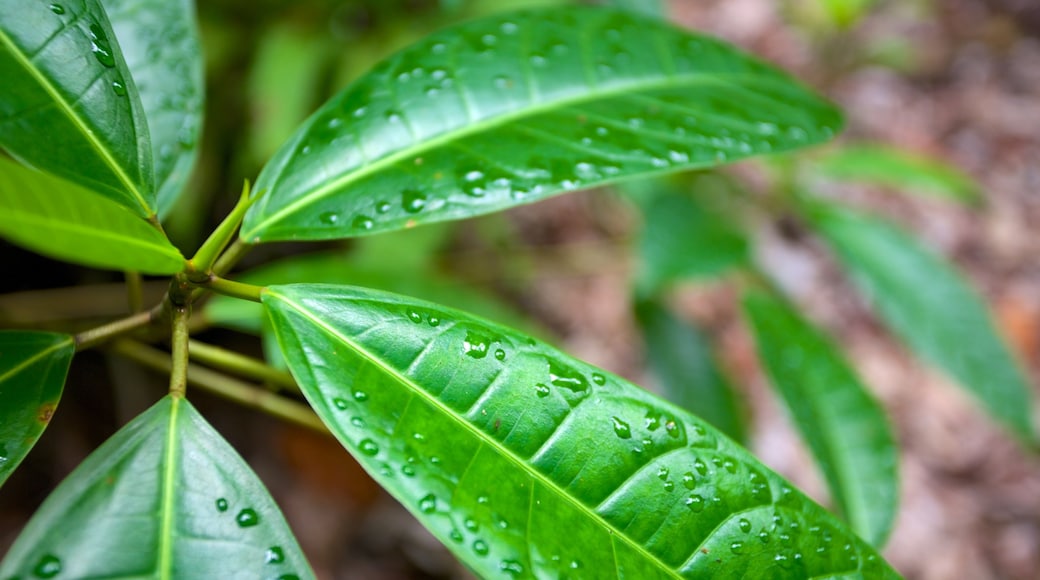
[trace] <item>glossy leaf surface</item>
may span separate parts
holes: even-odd
[[[855,531],[876,546],[882,546],[892,527],[898,504],[898,452],[891,429],[883,410],[842,355],[822,332],[814,327],[782,299],[762,292],[745,295],[744,306],[764,369],[781,396],[825,477],[834,500]]]
[[[100,0],[105,9],[139,93],[150,134],[158,212],[161,217],[168,214],[190,175],[196,159],[202,120],[204,89],[202,53],[195,18],[194,0]]]
[[[659,302],[648,300],[639,302],[635,307],[636,318],[644,340],[647,363],[663,393],[667,399],[706,421],[737,442],[746,442],[745,410],[734,391],[732,384],[719,367],[708,339],[700,329],[688,322],[680,319]]]
[[[945,371],[979,399],[988,411],[1026,441],[1034,441],[1031,413],[1032,404],[1029,386],[1017,362],[999,335],[983,301],[950,265],[915,239],[883,221],[834,207],[821,208],[814,212],[814,224],[832,248],[851,279],[891,330],[921,357]]]
[[[72,337],[57,333],[26,331],[0,331],[0,485],[2,485],[25,457],[48,425],[60,398],[74,349]]]
[[[85,460],[45,501],[0,564],[0,573],[5,578],[242,578],[279,578],[285,580],[314,577],[281,513],[251,469],[186,400],[166,397],[119,431]]]
[[[838,148],[813,161],[813,170],[824,177],[843,180],[860,182],[968,202],[977,202],[981,197],[978,185],[968,176],[955,168],[940,161],[897,149],[878,146],[861,145]]]
[[[682,31],[660,21],[612,9],[568,7],[525,12],[466,23],[435,34],[390,58],[323,106],[268,163],[259,177],[254,190],[267,192],[247,214],[241,236],[248,241],[340,238],[408,227],[415,224],[476,216],[560,193],[636,176],[709,166],[764,153],[798,148],[829,138],[843,122],[838,111],[779,72],[719,41]]]
[[[869,578],[897,577],[874,552],[833,518],[711,427],[629,383],[584,364],[516,332],[458,311],[396,295],[358,288],[321,285],[270,286],[262,296],[292,371],[314,409],[365,468],[480,576],[678,578],[798,578],[860,573]]]
[[[153,214],[155,200],[148,128],[138,94],[99,0],[76,0],[60,2],[26,2],[22,0],[0,0],[0,77],[5,85],[0,94],[0,145],[18,159],[76,182],[147,217]]]
[[[0,236],[39,253],[55,258],[94,267],[118,270],[131,270],[152,274],[173,274],[184,267],[184,258],[160,231],[125,207],[59,178],[0,159]]]

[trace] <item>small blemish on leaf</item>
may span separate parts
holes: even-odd
[[[56,405],[53,403],[47,403],[40,406],[37,418],[40,423],[47,424],[52,418],[56,408]]]

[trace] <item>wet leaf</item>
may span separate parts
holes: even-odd
[[[881,220],[835,207],[820,205],[813,213],[814,224],[834,251],[852,281],[891,330],[919,356],[946,372],[977,398],[992,415],[1027,442],[1035,441],[1031,415],[1031,390],[1021,368],[1000,336],[983,301],[948,263],[910,236]]]
[[[762,292],[752,292],[744,297],[744,306],[764,368],[794,418],[797,426],[825,477],[834,500],[854,531],[877,547],[883,546],[892,527],[897,512],[899,487],[897,473],[898,451],[889,423],[882,408],[866,388],[850,365],[829,339],[782,299]]]
[[[839,112],[783,74],[721,42],[686,32],[654,19],[610,9],[571,7],[530,11],[466,23],[432,35],[387,60],[321,107],[263,168],[254,190],[266,192],[246,217],[241,237],[248,241],[325,239],[365,235],[424,223],[472,217],[566,192],[639,176],[712,166],[758,154],[801,148],[827,139],[843,124]]]
[[[72,337],[64,334],[29,331],[0,331],[0,485],[2,485],[25,457],[48,425],[60,398],[74,349]]]
[[[879,556],[828,513],[797,492],[735,444],[698,419],[627,382],[589,366],[514,331],[448,308],[378,291],[327,285],[291,285],[269,287],[262,296],[292,371],[312,406],[344,445],[375,478],[478,575],[485,577],[794,578],[852,575],[874,578],[897,578]]]
[[[155,196],[149,132],[138,93],[99,0],[28,2],[21,0],[0,0],[0,75],[5,87],[0,93],[0,145],[14,157],[26,163],[64,177],[125,206],[144,217],[155,214]]]
[[[279,510],[251,469],[186,400],[166,397],[119,431],[85,460],[45,501],[0,564],[0,574],[5,578],[279,578],[284,580],[315,578]]]
[[[54,176],[21,166],[0,157],[0,210],[4,218],[0,221],[0,236],[43,255],[93,267],[117,270],[132,270],[150,274],[173,274],[184,268],[184,258],[159,230],[123,206]]]

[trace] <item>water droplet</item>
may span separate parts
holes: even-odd
[[[97,60],[105,67],[110,68],[115,67],[115,59],[107,36],[102,28],[97,23],[92,23],[89,28],[91,39],[91,50]]]
[[[355,229],[370,230],[374,226],[374,222],[370,217],[363,215],[358,215],[354,220],[352,225]]]
[[[733,460],[729,459],[725,459],[723,462],[723,467],[728,473],[735,474],[737,470],[737,465]]]
[[[632,437],[630,426],[619,418],[615,416],[616,417],[612,417],[612,424],[615,434],[622,439],[629,439]]]
[[[419,502],[419,508],[423,513],[430,514],[435,512],[437,508],[437,501],[436,496],[432,494],[428,494],[421,498]]]
[[[535,391],[538,397],[541,398],[547,397],[551,393],[551,389],[545,384],[540,383],[535,386]]]
[[[335,129],[341,126],[343,122],[341,118],[335,117],[327,122],[326,126],[330,129]]]
[[[45,554],[38,562],[33,571],[34,575],[39,578],[52,578],[58,575],[62,569],[62,564],[59,558],[50,554]]]
[[[407,314],[409,319],[414,323],[418,324],[422,322],[422,317],[420,312],[414,310],[410,310]]]
[[[501,24],[500,28],[503,33],[509,35],[515,34],[519,29],[518,25],[512,22],[506,21]]]
[[[769,543],[770,539],[770,535],[767,531],[763,530],[759,532],[758,537],[761,542],[761,543],[765,544]]]
[[[475,553],[480,556],[486,556],[489,552],[489,548],[486,542],[482,540],[476,540],[472,546]]]
[[[402,194],[402,208],[409,213],[418,213],[425,207],[427,200],[427,196],[418,190],[410,189],[405,189]]]
[[[360,118],[366,115],[367,111],[367,107],[359,107],[359,108],[355,110],[352,114],[354,118]]]
[[[223,498],[220,498],[215,501],[216,509],[220,512],[225,512],[228,510],[229,506],[227,499]]]
[[[565,388],[574,392],[584,394],[588,389],[588,384],[584,376],[575,370],[558,364],[555,361],[549,360],[549,368],[550,382],[557,387]]]
[[[546,61],[545,57],[539,54],[533,54],[529,59],[531,64],[536,67],[541,67],[545,65]]]
[[[376,204],[376,212],[380,214],[384,214],[389,211],[392,206],[389,202],[381,201]]]
[[[350,421],[353,426],[357,428],[362,428],[365,426],[365,422],[363,418],[358,416],[353,416],[355,417],[351,417]]]
[[[597,373],[593,373],[591,376],[594,383],[601,386],[605,385],[606,381],[605,376],[601,374]]]
[[[682,482],[684,486],[688,489],[693,490],[696,486],[696,480],[692,472],[685,472],[682,477]]]
[[[353,397],[356,401],[360,402],[364,402],[368,399],[368,395],[366,392],[359,390],[353,390]]]
[[[65,14],[66,10],[62,5],[58,4],[51,4],[49,7],[51,11],[55,14],[60,15]]]
[[[348,408],[348,403],[345,399],[341,398],[333,398],[333,404],[336,408],[340,410],[344,410]]]
[[[112,86],[113,90],[116,95],[121,97],[126,96],[127,90],[125,84],[120,80],[116,80],[112,82]]]
[[[279,564],[285,561],[285,554],[283,548],[277,546],[273,546],[268,548],[265,554],[265,563],[270,564]]]
[[[743,552],[744,545],[743,542],[737,541],[731,543],[730,548],[731,552],[735,554],[739,554]]]
[[[509,523],[505,518],[496,513],[494,517],[496,526],[501,529],[506,529],[509,527]]]
[[[338,212],[328,211],[330,212],[324,212],[319,215],[319,221],[326,225],[335,225],[338,221],[340,216]]]
[[[497,349],[495,352],[495,358],[499,361],[504,361],[506,357],[506,355],[505,351],[501,349]]]
[[[674,484],[675,483],[670,480],[665,482],[664,487],[665,490],[670,492],[675,488]]]
[[[428,323],[431,327],[435,327],[439,326],[440,322],[439,318],[435,316],[429,316],[428,319]]]
[[[657,475],[661,480],[665,480],[668,478],[670,471],[667,467],[663,466],[658,469]]]
[[[433,54],[440,54],[444,53],[446,49],[446,45],[443,43],[435,43],[429,48]]]
[[[751,525],[750,521],[745,518],[741,518],[738,523],[740,530],[744,533],[749,533],[751,530]]]
[[[474,519],[470,518],[466,518],[464,521],[464,526],[468,531],[473,532],[477,532],[479,529],[479,524]]]
[[[258,525],[260,521],[259,516],[255,510],[251,508],[245,508],[238,513],[235,520],[238,525],[243,528],[252,527]]]
[[[487,504],[489,501],[489,496],[485,495],[481,495],[477,497],[477,500],[478,504]]]
[[[665,428],[668,435],[674,438],[678,438],[681,434],[677,423],[673,420],[670,420],[665,423]]]
[[[799,127],[790,127],[787,132],[788,136],[794,141],[799,142],[803,141],[808,137],[807,132],[803,129]]]
[[[490,340],[486,337],[482,336],[471,331],[468,331],[463,344],[463,352],[468,356],[475,359],[482,359],[487,355],[490,344]]]
[[[496,45],[498,40],[496,36],[492,34],[486,34],[480,39],[484,45],[489,47]]]
[[[704,502],[703,498],[699,495],[693,494],[686,499],[685,504],[690,510],[696,513],[701,512],[704,508]]]
[[[358,446],[360,451],[365,455],[369,456],[373,456],[377,455],[379,451],[379,447],[375,442],[370,439],[364,439],[359,442]]]
[[[461,543],[464,538],[462,534],[457,530],[453,528],[449,533],[450,539],[457,543]]]
[[[409,465],[405,465],[401,467],[401,473],[407,477],[414,477],[416,472],[413,466]]]

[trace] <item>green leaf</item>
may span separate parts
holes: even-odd
[[[657,302],[648,300],[639,302],[635,308],[636,318],[644,339],[647,359],[650,368],[667,399],[709,423],[737,442],[746,442],[745,410],[734,392],[732,384],[720,369],[708,340],[698,328],[674,316],[668,309]]]
[[[0,486],[4,483],[25,457],[47,426],[60,398],[74,349],[72,337],[63,334],[31,331],[0,331]]]
[[[892,527],[898,505],[898,448],[883,410],[839,351],[821,331],[815,328],[782,299],[762,292],[751,292],[744,297],[744,305],[765,371],[781,395],[826,479],[834,499],[855,532],[875,546],[882,546]]]
[[[51,257],[94,267],[118,270],[132,270],[150,274],[173,274],[184,268],[184,258],[160,231],[121,205],[61,179],[0,158],[0,212],[4,216],[0,223],[0,235],[22,246]]]
[[[606,4],[617,8],[643,14],[651,17],[662,18],[666,18],[666,11],[662,0],[607,0]]]
[[[307,240],[357,236],[431,222],[472,217],[565,192],[638,176],[711,166],[762,153],[800,148],[829,138],[843,123],[839,112],[783,74],[721,42],[684,31],[657,20],[609,9],[571,7],[523,12],[466,23],[437,33],[390,58],[323,106],[265,166],[254,190],[267,192],[247,214],[240,237],[250,242],[294,239]]]
[[[991,414],[1027,442],[1035,441],[1031,417],[1032,403],[1028,384],[1021,369],[998,333],[983,301],[950,265],[915,239],[883,221],[834,207],[819,206],[812,215],[816,227],[834,251],[853,283],[865,296],[890,329],[923,359],[942,369],[975,396]]]
[[[119,431],[85,460],[43,503],[0,564],[0,574],[5,578],[279,578],[285,580],[314,577],[279,509],[247,464],[186,400],[166,397]]]
[[[101,0],[139,92],[150,133],[159,216],[167,216],[189,178],[196,159],[201,128],[204,94],[204,76],[202,54],[195,18],[194,0]]]
[[[0,78],[4,79],[4,88],[0,93],[0,145],[21,161],[73,181],[129,208],[143,216],[154,215],[155,197],[149,133],[138,93],[99,0],[77,0],[69,2],[26,2],[22,0],[0,0]]]
[[[262,296],[292,371],[312,406],[344,445],[377,480],[480,576],[678,578],[799,578],[858,573],[870,578],[897,578],[875,552],[825,512],[713,428],[631,384],[582,363],[514,331],[445,307],[367,289],[321,285],[291,285],[269,287]]]
[[[938,160],[910,153],[899,149],[869,145],[839,147],[815,160],[812,167],[815,172],[824,177],[848,181],[855,181],[946,198],[967,203],[977,203],[981,198],[978,185],[968,176],[956,168]]]

